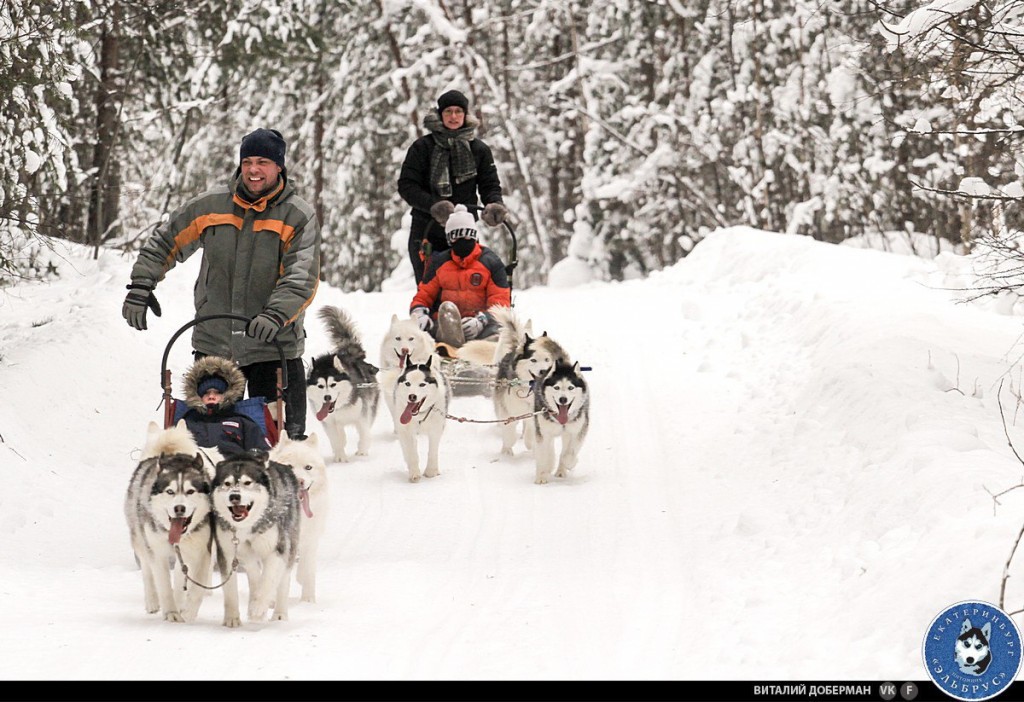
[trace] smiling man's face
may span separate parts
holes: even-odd
[[[273,161],[263,157],[254,156],[241,159],[241,172],[243,180],[248,190],[254,195],[262,195],[277,183],[279,175],[282,169]]]

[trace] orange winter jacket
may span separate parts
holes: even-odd
[[[494,251],[477,243],[471,253],[464,258],[460,258],[450,249],[433,254],[409,309],[422,306],[429,308],[435,318],[441,302],[450,301],[455,303],[463,317],[472,316],[495,305],[511,307],[511,290],[505,268],[500,258]]]

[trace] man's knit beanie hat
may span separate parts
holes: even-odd
[[[285,161],[286,143],[281,134],[278,130],[259,128],[243,137],[240,148],[240,161],[248,157],[263,157],[275,162],[280,168],[285,169]]]

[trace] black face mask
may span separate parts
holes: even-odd
[[[474,240],[466,238],[459,238],[452,243],[451,248],[454,253],[460,257],[465,257],[473,251],[476,243]]]

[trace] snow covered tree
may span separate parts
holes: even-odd
[[[70,140],[67,115],[73,110],[72,85],[80,76],[73,31],[79,19],[77,1],[55,2],[51,0],[9,0],[0,4],[0,140],[4,145],[0,159],[0,283],[11,276],[36,273],[33,252],[42,242],[40,235],[62,235],[64,230],[61,218],[55,215],[53,203],[74,182],[76,165],[73,155],[65,151]]]

